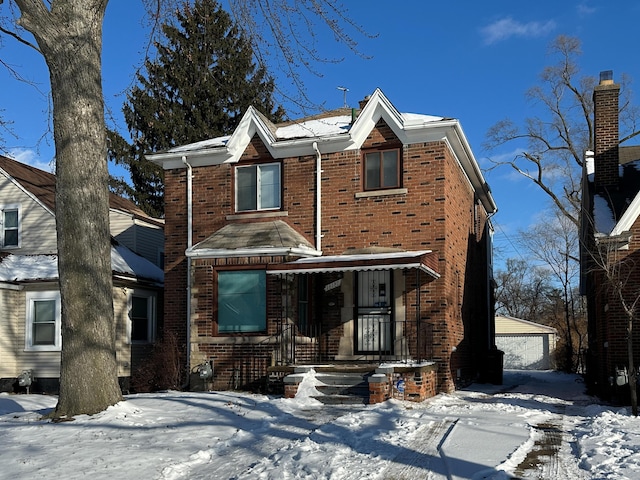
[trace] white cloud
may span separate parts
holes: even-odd
[[[593,14],[598,10],[594,7],[592,7],[585,3],[584,3],[577,5],[577,10],[579,15],[584,16]]]
[[[552,19],[545,22],[536,22],[522,23],[517,21],[510,17],[506,17],[495,22],[481,29],[481,33],[484,38],[484,43],[490,45],[514,37],[542,37],[555,29],[556,24]]]
[[[34,150],[14,148],[9,151],[9,156],[15,160],[42,170],[50,173],[54,173],[55,167],[55,161],[51,161],[47,162],[42,160],[39,156]]]

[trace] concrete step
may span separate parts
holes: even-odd
[[[322,372],[316,374],[316,379],[322,383],[315,388],[323,395],[313,397],[325,404],[367,404],[369,399],[369,393],[368,378],[372,372],[364,372],[360,373],[352,372]]]

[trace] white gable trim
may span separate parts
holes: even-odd
[[[238,162],[242,154],[255,134],[259,136],[273,158],[278,159],[290,157],[315,155],[314,142],[322,154],[360,149],[381,118],[385,121],[403,145],[441,141],[446,142],[456,158],[472,187],[482,201],[487,212],[492,213],[496,211],[497,207],[458,120],[436,118],[432,121],[417,121],[413,119],[406,120],[382,92],[378,87],[374,92],[347,133],[313,137],[297,138],[289,140],[278,140],[265,122],[269,122],[250,106],[238,126],[225,145],[193,150],[179,149],[167,153],[146,155],[148,159],[161,165],[165,169],[180,169],[185,168],[182,158],[187,157],[190,165],[194,167]]]
[[[13,177],[7,173],[4,169],[0,168],[0,173],[2,174],[12,183],[25,194],[33,200],[44,209],[48,213],[55,217],[55,213],[44,204],[38,197],[34,195],[26,189]]]
[[[640,192],[638,192],[635,197],[611,232],[609,236],[614,236],[619,235],[630,230],[640,215]]]

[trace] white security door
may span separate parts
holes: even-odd
[[[389,269],[378,271],[368,271],[358,272],[357,287],[357,308],[355,337],[355,348],[357,354],[390,354],[392,347],[391,321],[392,315],[392,294],[391,277]]]

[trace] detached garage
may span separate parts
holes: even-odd
[[[554,368],[552,359],[556,343],[557,330],[555,328],[508,316],[496,316],[495,321],[496,332],[495,337],[497,348],[504,352],[504,369],[512,369],[548,370]]]

